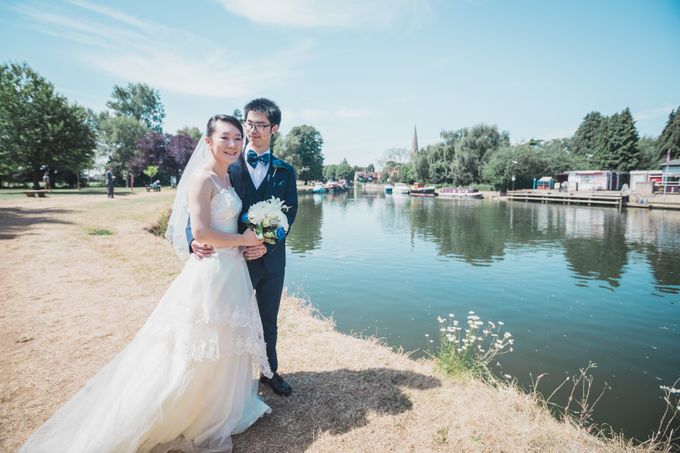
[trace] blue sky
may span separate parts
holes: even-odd
[[[513,142],[536,138],[553,138],[571,135],[587,112],[595,110],[607,115],[630,107],[641,135],[659,135],[671,110],[680,104],[680,0],[560,1],[446,0],[199,0],[187,2],[123,0],[11,1],[0,3],[0,62],[26,62],[55,84],[57,90],[72,100],[102,111],[115,83],[144,82],[159,90],[167,112],[165,127],[169,133],[188,125],[202,128],[212,113],[229,113],[255,97],[270,97],[283,108],[283,133],[298,124],[311,124],[319,129],[325,141],[326,163],[338,163],[345,156],[353,166],[377,162],[388,148],[409,148],[416,125],[421,146],[438,142],[440,132],[487,122],[509,132]]]

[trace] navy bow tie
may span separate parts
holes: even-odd
[[[264,165],[268,165],[270,161],[271,155],[270,153],[266,153],[259,156],[255,151],[249,150],[247,153],[247,162],[255,169],[260,161]]]

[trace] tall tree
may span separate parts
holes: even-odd
[[[287,161],[296,168],[297,177],[301,180],[307,182],[313,180],[319,180],[323,178],[323,165],[324,157],[322,151],[323,140],[320,133],[313,126],[305,125],[294,127],[284,138],[276,141],[273,146],[276,155]]]
[[[596,148],[594,158],[600,169],[608,170],[629,171],[637,169],[640,163],[640,151],[637,145],[639,137],[634,121],[629,109],[625,108],[621,113],[617,113],[605,119],[603,131],[599,144]]]
[[[165,111],[158,91],[143,83],[130,83],[125,87],[115,85],[112,94],[112,99],[107,102],[107,106],[113,110],[119,115],[135,118],[148,128],[157,132],[162,132],[162,126],[165,115]]]
[[[510,141],[508,131],[500,132],[496,126],[491,126],[484,124],[480,124],[470,128],[466,128],[453,133],[453,137],[460,133],[461,137],[455,146],[455,156],[454,183],[462,185],[467,185],[481,182],[483,167],[490,153],[502,146],[508,146]]]
[[[17,172],[30,177],[35,188],[39,188],[39,183],[44,168],[48,167],[52,174],[58,170],[60,175],[66,172],[75,173],[91,164],[94,153],[94,132],[89,122],[87,113],[82,107],[69,104],[66,98],[55,93],[53,85],[25,64],[2,64],[0,68],[0,171],[6,174]]]
[[[638,142],[638,147],[640,150],[640,160],[639,169],[644,170],[658,169],[660,161],[660,154],[657,139],[647,136],[642,136]]]
[[[185,168],[200,138],[200,133],[198,138],[195,139],[194,136],[187,134],[181,129],[176,135],[170,137],[167,147],[168,159],[167,163],[169,174],[177,176]]]
[[[667,122],[658,140],[659,157],[665,159],[669,150],[670,150],[672,157],[676,159],[680,157],[680,106],[675,110],[671,111]]]
[[[345,157],[340,164],[336,168],[336,179],[345,179],[349,181],[353,181],[355,171],[349,164]]]
[[[325,181],[333,181],[337,179],[336,176],[336,172],[338,165],[336,164],[331,164],[329,165],[324,165],[323,170],[323,176]]]
[[[112,169],[114,174],[122,176],[127,173],[131,173],[136,176],[140,174],[143,168],[135,165],[132,160],[136,153],[138,143],[149,131],[145,126],[136,119],[131,117],[116,116],[104,115],[100,120],[98,126],[99,137],[98,140],[98,145],[101,155],[108,156],[108,164]]]
[[[187,126],[177,131],[177,135],[183,135],[187,136],[191,138],[197,143],[200,139],[202,137],[202,133],[200,129],[196,127],[191,127]]]
[[[594,111],[586,115],[576,131],[572,139],[572,150],[574,153],[584,155],[597,153],[597,147],[600,146],[603,136],[606,118],[598,112]]]
[[[172,173],[174,169],[174,163],[168,157],[167,146],[170,138],[165,134],[152,131],[149,131],[136,143],[133,157],[131,158],[128,166],[133,173],[137,175],[149,166],[156,166],[157,171],[162,171],[168,173]]]

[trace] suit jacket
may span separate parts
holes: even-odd
[[[229,167],[229,174],[231,182],[242,201],[243,206],[241,214],[245,212],[255,203],[275,197],[281,199],[289,209],[285,214],[291,228],[296,216],[298,205],[295,171],[291,165],[277,158],[272,154],[268,171],[266,176],[258,189],[254,187],[252,180],[245,165],[247,165],[242,152],[239,159]],[[273,245],[266,244],[267,252],[262,258],[249,263],[249,267],[256,262],[262,261],[268,273],[282,272],[285,267],[285,239]],[[238,232],[244,232],[246,227],[241,221],[241,215],[239,215]],[[187,239],[190,245],[193,240],[189,223],[187,229]]]

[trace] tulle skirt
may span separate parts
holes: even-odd
[[[218,249],[214,256],[201,260],[190,258],[135,338],[29,438],[19,451],[29,453],[148,452],[158,453],[178,449],[188,452],[231,452],[231,436],[246,429],[270,409],[257,395],[257,383],[253,365],[266,375],[271,376],[266,356],[261,323],[246,264],[236,249]]]

